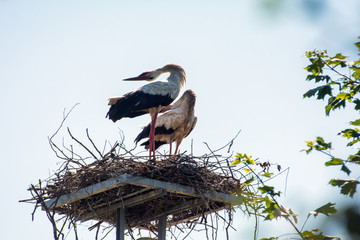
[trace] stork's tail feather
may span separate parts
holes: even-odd
[[[150,124],[147,125],[147,126],[143,128],[143,129],[139,134],[134,141],[136,144],[142,139],[149,137],[150,131]]]
[[[132,118],[135,117],[148,113],[146,110],[148,107],[142,103],[145,102],[142,98],[143,94],[144,95],[141,91],[137,90],[137,91],[127,93],[124,96],[118,97],[109,98],[109,102],[110,108],[107,114],[108,118],[115,122],[115,121],[119,120],[124,117]]]
[[[163,141],[155,141],[155,150],[159,148],[161,146],[168,143],[165,142]],[[141,146],[145,146],[145,149],[149,149],[149,140],[146,141],[141,144]]]

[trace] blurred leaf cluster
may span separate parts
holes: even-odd
[[[326,50],[320,51],[312,51],[305,53],[310,63],[305,69],[308,73],[306,80],[314,82],[317,86],[304,94],[303,97],[308,98],[314,97],[318,100],[326,100],[325,113],[328,117],[332,111],[349,107],[359,114],[359,118],[354,120],[349,121],[349,128],[342,130],[337,134],[347,140],[346,147],[350,147],[354,148],[360,140],[360,130],[358,127],[360,124],[360,58],[352,60],[340,53],[330,57]],[[332,146],[332,142],[327,142],[320,136],[312,141],[306,141],[307,147],[304,151],[308,154],[314,150],[321,152],[329,156],[330,160],[325,162],[325,166],[334,166],[339,165],[341,171],[345,172],[349,177],[351,173],[350,167],[358,167],[360,164],[360,152],[359,148],[345,159],[331,155]],[[335,178],[330,180],[329,185],[340,187],[340,193],[353,198],[359,183],[359,175],[356,179],[339,179]],[[354,44],[357,49],[358,55],[360,55],[360,41]]]
[[[281,166],[277,164],[272,164],[268,162],[261,162],[258,160],[247,154],[237,153],[231,165],[239,165],[244,173],[243,177],[244,180],[240,188],[237,192],[238,195],[243,201],[239,207],[242,211],[250,216],[255,216],[257,223],[259,218],[270,221],[276,219],[282,218],[289,222],[297,232],[293,235],[298,235],[302,239],[339,239],[337,238],[330,238],[324,235],[316,229],[306,230],[302,230],[310,216],[316,217],[319,214],[323,214],[327,216],[336,212],[334,205],[336,204],[330,202],[309,213],[307,218],[303,224],[301,230],[298,226],[298,219],[297,214],[290,209],[279,204],[277,198],[281,196],[281,192],[275,190],[275,187],[268,184],[265,184],[274,177],[288,170],[281,171]],[[263,238],[259,240],[266,240],[279,239],[279,237],[272,237],[268,238]],[[256,224],[254,234],[254,239],[257,239],[257,230],[258,224]]]
[[[280,173],[275,174],[275,171],[281,172],[281,166],[267,162],[260,163],[258,159],[254,159],[249,154],[237,153],[231,165],[242,165],[241,167],[244,172],[244,180],[237,194],[244,199],[244,203],[239,207],[249,215],[253,215],[257,218],[254,234],[256,240],[258,219],[270,220],[283,218],[291,224],[296,232],[294,239],[314,239],[323,240],[331,239],[335,240],[341,238],[330,236],[326,236],[318,229],[304,229],[307,222],[311,216],[316,217],[320,214],[324,215],[328,217],[332,214],[336,213],[335,203],[329,202],[318,208],[309,212],[305,221],[300,227],[298,221],[297,214],[290,209],[279,204],[278,199],[281,195],[281,192],[275,190],[275,187],[268,184],[268,181]],[[305,69],[308,73],[306,80],[314,83],[315,87],[307,91],[303,96],[305,98],[314,98],[326,101],[325,110],[326,117],[333,111],[349,107],[351,107],[356,113],[360,113],[360,58],[352,61],[340,53],[338,53],[333,56],[328,55],[327,50],[321,51],[312,51],[305,53],[310,63]],[[310,141],[306,141],[307,149],[302,149],[308,154],[315,150],[328,156],[329,160],[325,162],[325,166],[340,166],[339,170],[349,176],[352,174],[351,168],[360,166],[360,147],[357,146],[360,139],[360,115],[359,118],[349,121],[349,128],[339,130],[338,136],[343,137],[347,142],[345,146],[355,150],[356,151],[345,158],[334,156],[332,152],[333,143],[325,141],[323,137],[319,136],[314,140]],[[340,193],[346,196],[353,198],[359,183],[359,175],[356,179],[352,178],[346,179],[334,178],[329,181],[329,184],[340,188]],[[349,210],[351,218],[346,218],[346,223],[348,231],[351,236],[360,237],[359,222],[360,224],[360,214],[354,211]],[[282,236],[259,239],[262,240],[269,240],[280,239]],[[360,57],[360,42],[356,42],[355,45]],[[293,234],[285,234],[288,236]]]

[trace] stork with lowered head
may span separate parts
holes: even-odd
[[[172,142],[176,142],[176,147],[174,155],[176,155],[179,147],[183,139],[189,135],[196,125],[197,119],[194,115],[194,111],[196,99],[195,93],[191,89],[184,92],[181,98],[171,105],[163,109],[168,111],[158,117],[155,126],[154,141],[155,139],[155,150],[159,147],[164,144],[170,144],[170,150],[169,154],[172,155]],[[136,138],[135,141],[137,143],[143,139],[148,137],[151,127],[151,123],[149,123]],[[143,146],[148,150],[150,146],[150,139],[141,144]]]

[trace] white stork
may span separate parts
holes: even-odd
[[[158,117],[155,126],[155,134],[154,138],[155,142],[155,150],[162,145],[168,143],[170,144],[170,156],[172,153],[172,142],[176,141],[176,147],[174,155],[176,155],[179,146],[184,138],[188,136],[195,126],[198,118],[194,116],[194,110],[196,98],[195,94],[192,90],[188,90],[184,92],[181,98],[172,105],[166,108],[170,110],[168,111]],[[141,139],[148,138],[151,127],[149,123],[137,137],[135,141],[137,144]],[[147,141],[141,144],[147,149],[148,149],[151,142]]]
[[[163,73],[171,73],[166,80],[149,83],[134,91],[126,94],[120,97],[109,98],[109,105],[111,106],[106,116],[114,122],[124,117],[133,118],[144,114],[149,113],[151,118],[151,128],[149,134],[149,155],[151,160],[151,153],[153,152],[155,161],[155,155],[154,134],[155,128],[154,128],[159,111],[174,101],[178,95],[182,87],[185,83],[186,79],[185,71],[179,65],[173,64],[168,64],[152,71],[145,72],[136,77],[124,79],[126,81],[138,81],[140,80],[153,81]]]

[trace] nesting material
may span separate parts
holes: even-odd
[[[234,195],[234,192],[240,188],[240,182],[232,176],[219,172],[219,164],[209,161],[208,157],[201,158],[186,156],[171,157],[167,156],[158,156],[158,162],[148,161],[146,157],[133,156],[129,157],[120,156],[111,151],[101,159],[87,165],[83,164],[76,167],[65,166],[52,178],[46,181],[45,187],[33,186],[28,190],[33,191],[37,188],[37,194],[32,194],[39,204],[42,200],[42,205],[50,211],[70,217],[71,219],[84,221],[89,220],[95,220],[99,223],[106,222],[115,226],[116,220],[116,206],[125,206],[125,217],[127,229],[142,228],[152,230],[156,230],[157,219],[163,215],[168,215],[167,222],[168,226],[190,221],[215,211],[230,207],[232,203],[215,199],[209,199],[203,193],[213,192],[228,195]],[[177,191],[168,191],[147,185],[127,183],[119,185],[77,200],[57,205],[56,201],[65,195],[71,194],[111,179],[115,179],[125,174],[156,180],[166,183],[172,183],[191,188],[196,190],[197,194],[190,194]],[[49,206],[45,205],[51,199],[56,202]]]

